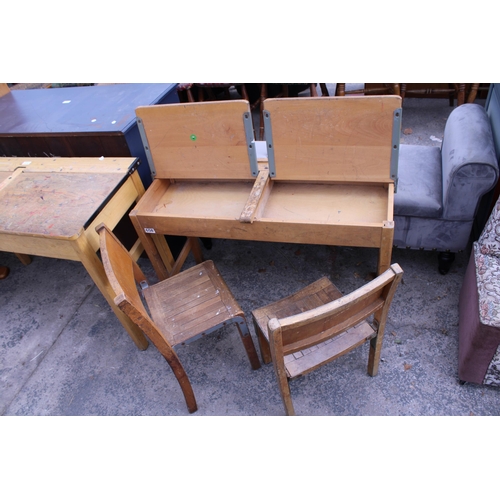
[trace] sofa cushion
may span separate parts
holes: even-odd
[[[483,324],[495,327],[500,327],[500,258],[486,254],[481,253],[478,242],[474,242],[473,247],[476,270],[476,277],[479,300],[479,310],[480,320]]]
[[[441,153],[439,148],[435,147],[409,145],[401,144],[399,149],[398,178],[397,192],[394,197],[394,213],[401,216],[439,218],[442,213],[442,180]]]
[[[478,240],[479,250],[482,254],[498,257],[500,258],[500,197],[496,203],[484,228]]]

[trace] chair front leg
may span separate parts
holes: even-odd
[[[269,343],[254,318],[254,326],[257,336],[259,344],[262,360],[264,364],[268,364],[272,361],[270,348]]]
[[[251,336],[248,326],[244,317],[239,316],[234,319],[236,323],[237,328],[244,346],[249,360],[253,370],[259,369],[261,366],[256,349]]]
[[[287,416],[294,416],[295,412],[292,401],[288,378],[286,371],[281,340],[281,333],[274,335],[270,334],[270,344],[272,360],[285,410]]]

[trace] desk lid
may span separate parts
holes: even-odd
[[[310,97],[269,99],[265,101],[264,119],[267,143],[272,145],[273,157],[269,156],[270,170],[274,167],[276,174],[275,180],[387,183],[396,181],[399,146],[401,107],[401,98],[397,96],[361,96],[359,97]]]
[[[136,111],[139,123],[139,129],[143,131],[146,151],[151,155],[156,178],[177,179],[234,180],[253,179],[257,172],[252,173],[249,148],[253,147],[253,131],[250,127],[250,138],[246,126],[245,117],[250,118],[250,104],[244,100],[231,100],[210,102],[173,104],[139,107]],[[254,152],[255,168],[257,159]]]

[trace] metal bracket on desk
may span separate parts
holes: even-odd
[[[390,175],[394,182],[394,192],[398,191],[397,190],[398,178],[398,162],[399,158],[400,136],[402,116],[402,108],[398,108],[394,110],[393,120],[392,139],[392,145],[390,165]]]
[[[271,116],[269,111],[264,110],[263,116],[264,124],[264,132],[265,138],[268,157],[269,170],[269,174],[271,178],[276,177],[276,168],[274,154],[272,133],[271,120]]]
[[[252,177],[257,177],[258,173],[258,167],[256,147],[254,136],[253,125],[251,116],[250,112],[244,112],[243,117],[244,125],[247,145],[247,149],[250,162],[250,167]]]
[[[141,119],[137,118],[138,127],[145,152],[151,172],[152,179],[153,181],[156,175],[156,171],[154,167],[153,159],[151,153],[147,139],[147,138],[143,123]]]

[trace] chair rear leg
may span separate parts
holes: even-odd
[[[385,328],[385,324],[387,313],[387,308],[384,308],[384,310],[380,310],[375,313],[373,324],[376,328],[378,334],[370,340],[368,367],[367,371],[370,376],[377,376],[380,360]]]
[[[295,416],[295,412],[291,396],[290,388],[285,366],[282,358],[278,361],[274,357],[273,363],[278,384],[285,410],[287,416]]]
[[[239,316],[234,319],[236,323],[237,328],[244,346],[251,365],[253,370],[255,370],[261,367],[257,352],[250,333],[248,326],[244,317]]]
[[[381,352],[382,342],[378,335],[370,340],[370,344],[369,353],[368,368],[367,370],[369,375],[373,377],[377,375],[380,360]]]

